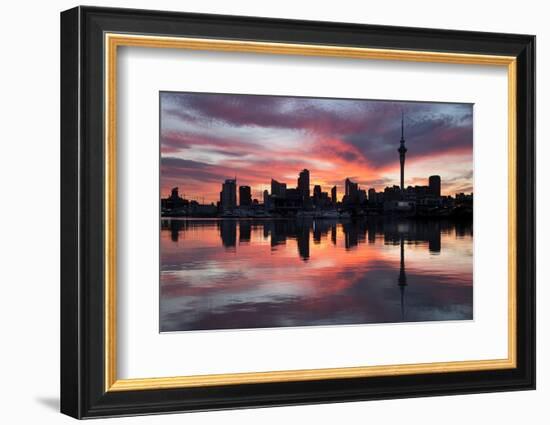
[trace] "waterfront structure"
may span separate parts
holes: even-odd
[[[239,205],[242,207],[248,207],[252,205],[251,189],[250,186],[239,186]]]
[[[404,131],[404,117],[402,113],[401,128],[401,134],[400,147],[398,148],[400,163],[400,188],[403,192],[404,188],[404,174],[405,160],[407,149],[405,146]]]

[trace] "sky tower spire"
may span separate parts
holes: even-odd
[[[403,122],[405,119],[405,117],[402,110],[401,112],[401,142],[404,143],[405,143],[404,134]]]
[[[398,149],[399,156],[400,160],[400,188],[402,192],[404,189],[404,174],[405,158],[407,150],[405,146],[404,133],[404,114],[402,110],[401,129],[401,135],[400,146]]]

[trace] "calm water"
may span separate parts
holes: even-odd
[[[163,219],[161,223],[161,278],[160,321],[161,331],[174,331],[299,326],[472,319],[472,269],[473,233],[471,224],[436,221],[395,220],[369,218],[355,221],[307,220]]]

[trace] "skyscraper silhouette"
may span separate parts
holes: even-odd
[[[236,208],[237,204],[236,185],[236,179],[227,179],[222,185],[222,190],[220,193],[220,203],[222,208],[231,210]]]
[[[239,186],[239,205],[242,206],[250,206],[252,203],[251,193],[251,189],[250,186]]]
[[[305,200],[309,199],[310,195],[310,175],[309,170],[305,169],[299,173],[299,177],[297,183],[297,188],[304,200]]]
[[[321,194],[322,190],[320,185],[315,185],[314,187],[313,194],[314,198],[318,198],[317,199],[321,197]]]
[[[429,188],[431,192],[432,195],[436,197],[440,197],[441,195],[441,177],[438,175],[431,175],[433,176],[429,176]]]
[[[286,193],[287,187],[286,183],[281,183],[273,179],[271,179],[271,195],[274,196],[281,198],[285,198],[286,197]]]

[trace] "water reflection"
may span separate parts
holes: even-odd
[[[161,330],[166,331],[347,324],[439,320],[463,320],[472,318],[472,224],[446,221],[392,220],[385,217],[355,220],[252,220],[216,219],[207,220],[167,219],[161,221]]]

